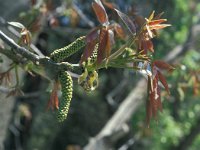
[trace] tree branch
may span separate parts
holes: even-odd
[[[8,45],[12,48],[15,53],[20,54],[18,55],[15,55],[11,53],[13,52],[5,49],[0,49],[0,53],[2,53],[4,54],[11,59],[16,62],[21,63],[21,60],[26,57],[27,61],[32,61],[35,65],[39,67],[43,67],[43,70],[44,68],[46,73],[45,76],[46,76],[50,79],[55,79],[56,76],[59,71],[63,70],[70,71],[79,74],[83,73],[80,71],[82,70],[80,66],[77,64],[74,65],[67,62],[56,63],[52,61],[49,57],[45,57],[41,56],[41,57],[31,52],[25,48],[20,46],[14,42],[14,40],[10,38],[6,35],[0,30],[0,38]],[[39,74],[37,71],[34,71]],[[23,56],[21,57],[18,56],[20,55],[20,56]]]
[[[13,48],[13,49],[16,53],[21,55],[28,59],[29,60],[33,61],[35,63],[39,61],[39,56],[36,55],[30,52],[26,49],[24,47],[20,47],[19,45],[14,42],[14,40],[13,40],[6,35],[0,30],[0,38],[7,44],[12,48]]]

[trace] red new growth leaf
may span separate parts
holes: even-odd
[[[152,25],[156,25],[167,21],[167,19],[160,19],[158,20],[154,20],[150,22],[149,23],[150,27]]]
[[[109,8],[112,9],[117,8],[116,4],[105,1],[107,0],[102,0],[103,4]]]
[[[165,70],[170,71],[174,69],[175,68],[165,62],[161,60],[156,60],[155,62],[154,60],[154,65],[160,69],[161,69]]]
[[[59,86],[58,82],[55,82],[54,85],[53,89],[51,93],[50,99],[47,106],[47,110],[48,109],[52,108],[50,109],[54,110],[54,108],[58,109],[59,107],[59,102],[57,94],[58,88],[58,84]]]
[[[125,37],[125,34],[123,29],[122,28],[119,24],[115,24],[114,27],[114,31],[116,32],[117,36],[121,38],[122,39],[126,38]]]
[[[108,30],[105,29],[107,28],[102,28],[100,31],[99,40],[99,44],[97,56],[97,64],[100,64],[105,57],[106,52],[106,48],[109,40]]]
[[[158,76],[160,81],[165,88],[165,90],[166,90],[169,95],[170,93],[169,88],[167,82],[165,78],[160,71],[157,71]]]
[[[103,6],[100,0],[94,0],[96,1],[92,3],[93,10],[94,10],[99,22],[102,24],[108,24],[109,22],[108,21],[108,17],[104,7]]]
[[[98,36],[98,32],[99,28],[95,28],[86,36],[86,40],[87,44],[85,48],[82,56],[81,59],[80,63],[83,63],[81,62],[85,61],[91,56],[94,49],[95,45],[97,41]]]
[[[140,50],[144,50],[145,55],[147,53],[147,49],[148,50],[152,52],[154,52],[154,48],[153,44],[151,40],[141,40],[140,44],[141,44],[139,48]]]
[[[97,27],[93,29],[92,29],[86,37],[86,40],[87,42],[91,42],[97,39],[98,35],[98,32],[99,28]]]
[[[82,55],[80,63],[84,62],[85,61],[92,55],[96,42],[94,41],[90,41],[92,42],[88,42],[85,48],[83,55]]]
[[[146,120],[149,127],[150,120],[152,117],[152,115],[155,119],[157,116],[157,114],[158,110],[162,111],[162,105],[161,100],[160,89],[158,85],[158,74],[156,74],[153,80],[153,90],[152,89],[150,84],[148,87],[148,89],[149,97],[147,101],[146,108]],[[152,84],[150,80],[152,80],[151,77],[148,77],[148,82]]]

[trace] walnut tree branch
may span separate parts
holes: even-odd
[[[0,30],[0,38],[7,44],[12,48],[13,48],[13,49],[16,53],[21,55],[28,59],[29,60],[33,61],[35,63],[39,61],[39,56],[36,55],[30,52],[26,49],[24,47],[20,47],[19,45],[15,43],[13,39],[10,38],[6,35]]]
[[[70,71],[74,73],[80,74],[82,69],[81,68],[79,65],[74,65],[67,62],[56,63],[53,61],[48,57],[41,57],[31,52],[25,48],[20,46],[16,43],[15,44],[14,40],[9,37],[0,30],[0,38],[8,45],[13,49],[13,51],[17,53],[19,55],[11,54],[12,51],[9,51],[5,49],[1,49],[0,52],[1,53],[5,54],[8,57],[14,61],[19,62],[19,56],[21,56],[23,58],[27,59],[27,61],[31,61],[32,62],[37,66],[41,67],[44,69],[45,69],[46,74],[44,75],[46,76],[50,79],[55,79],[56,76],[59,71],[63,70]]]

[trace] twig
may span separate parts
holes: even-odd
[[[14,40],[13,40],[6,35],[0,30],[0,38],[7,44],[12,48],[13,48],[15,52],[23,56],[29,60],[33,61],[35,63],[39,61],[39,56],[34,54],[30,52],[26,49],[24,47],[20,47],[19,45],[14,42]]]
[[[47,73],[46,76],[51,79],[55,79],[55,77],[60,70],[61,70],[72,71],[70,72],[81,74],[81,67],[77,64],[74,65],[67,62],[56,63],[52,61],[49,57],[41,57],[35,54],[34,54],[26,49],[27,48],[22,47],[17,44],[10,38],[6,35],[0,30],[0,38],[7,44],[18,54],[24,58],[25,58],[29,61],[31,61],[36,65],[40,67],[43,67]],[[12,53],[11,51],[7,51],[4,49],[0,49],[0,53],[1,52],[7,56],[11,59],[16,60],[14,61],[20,62],[19,56],[18,55],[14,55],[10,54]]]

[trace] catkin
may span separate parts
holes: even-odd
[[[72,98],[73,86],[73,81],[71,76],[67,71],[63,71],[59,76],[59,80],[61,84],[61,86],[62,98],[60,103],[58,112],[57,117],[59,122],[60,122],[64,121],[67,117],[68,111],[69,111],[70,103]]]
[[[94,48],[92,55],[90,57],[90,61],[91,63],[95,63],[97,59],[97,55],[99,44],[97,43]]]
[[[62,61],[68,57],[72,55],[85,46],[86,44],[85,36],[83,36],[77,39],[72,43],[67,46],[56,50],[50,54],[50,58],[55,61],[57,62],[61,62]]]

